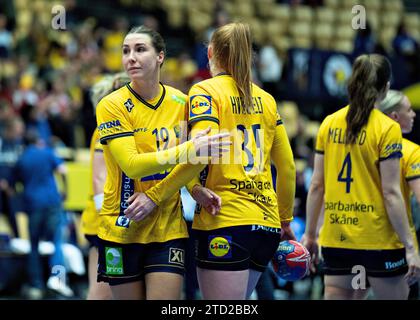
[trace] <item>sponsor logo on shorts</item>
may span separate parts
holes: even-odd
[[[404,265],[405,263],[405,258],[402,258],[402,259],[395,262],[387,261],[385,263],[385,269],[388,270],[392,269],[396,269]]]
[[[122,255],[122,248],[108,247],[105,248],[106,270],[106,274],[111,275],[120,275],[124,274]]]
[[[183,249],[175,248],[170,248],[169,255],[169,263],[176,264],[183,266],[184,266],[184,251]]]
[[[212,258],[216,257],[217,258],[229,258],[232,256],[231,247],[231,243],[232,241],[231,236],[209,236],[209,247],[208,245],[209,253],[209,257]]]
[[[252,225],[251,230],[252,231],[257,231],[262,230],[267,232],[271,232],[274,233],[279,234],[281,233],[280,228],[271,227],[259,225]]]

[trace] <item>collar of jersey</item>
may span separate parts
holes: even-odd
[[[161,104],[164,99],[166,92],[165,85],[164,87],[162,83],[158,83],[162,86],[162,94],[160,98],[156,104],[155,105],[151,104],[140,96],[130,85],[131,84],[127,83],[126,86],[131,93],[141,102],[148,107],[154,110],[156,110]]]

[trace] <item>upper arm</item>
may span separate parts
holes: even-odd
[[[134,137],[133,125],[131,123],[125,108],[122,108],[116,105],[114,101],[106,97],[99,102],[96,111],[99,137],[101,145],[107,144],[110,152],[120,168],[129,176],[133,170],[131,161],[133,156],[139,155]]]
[[[210,127],[211,128],[211,132],[210,135],[215,134],[219,132],[219,126],[216,122],[212,121],[205,120],[201,120],[193,123],[190,128],[190,133],[191,137],[194,137],[196,135],[198,131],[201,131],[206,129]]]
[[[114,104],[114,102],[106,98],[100,101],[97,108],[96,112],[97,120],[97,127],[99,134],[101,144],[106,144],[109,140],[120,137],[134,136],[133,127],[124,108],[124,109]]]
[[[132,136],[125,136],[108,140],[107,142],[110,152],[120,168],[127,174],[130,169],[131,161],[132,157],[138,155],[138,153],[134,137]]]
[[[379,146],[379,166],[381,179],[382,191],[385,193],[394,192],[400,189],[400,159],[402,156],[401,149],[402,151],[402,135],[400,127],[397,123],[393,123],[382,135],[382,140]]]
[[[380,171],[382,190],[384,194],[387,193],[394,192],[400,188],[400,158],[390,158],[380,162]]]
[[[94,179],[100,176],[106,175],[106,168],[105,161],[104,157],[103,152],[97,151],[95,151],[93,155],[92,164],[92,169],[93,177]]]
[[[102,151],[95,151],[93,155],[92,164],[92,172],[93,188],[94,194],[98,194],[103,192],[103,188],[105,183],[106,177],[107,171],[106,173],[106,168],[104,156]]]
[[[319,153],[316,153],[314,159],[314,166],[313,175],[311,180],[311,184],[316,185],[322,187],[324,187],[324,155]]]
[[[294,163],[292,150],[289,141],[286,131],[283,125],[280,122],[276,127],[274,136],[273,145],[271,149],[271,158],[278,173],[286,164],[293,164],[293,170],[294,168]]]
[[[96,130],[92,138],[91,144],[91,148],[93,148],[92,169],[93,179],[100,178],[102,178],[106,176],[106,168],[103,150],[103,146],[100,142],[99,138]]]
[[[321,124],[318,131],[316,141],[315,151],[317,154],[321,154],[323,155],[325,151],[325,137],[329,128],[330,116],[327,116]]]
[[[219,108],[218,103],[213,95],[205,88],[200,85],[194,85],[191,89],[189,93],[188,116],[188,124],[191,130],[192,136],[197,130],[201,130],[209,127],[209,126],[213,129],[218,129],[220,124],[219,117]]]
[[[410,157],[405,169],[405,179],[409,185],[415,196],[418,203],[420,204],[420,147],[417,146],[414,150],[410,156]],[[404,152],[405,148],[403,151]]]
[[[311,185],[314,186],[324,187],[325,182],[324,171],[324,165],[325,141],[325,136],[329,127],[330,118],[328,115],[321,124],[319,130],[317,134],[315,150],[313,174],[311,180]]]

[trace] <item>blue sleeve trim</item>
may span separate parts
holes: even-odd
[[[402,153],[400,151],[396,151],[398,152],[395,152],[391,154],[387,157],[381,157],[380,156],[379,161],[382,161],[395,158],[400,158],[402,157]]]
[[[199,117],[192,119],[188,122],[188,125],[191,125],[193,123],[205,120],[210,121],[212,121],[220,125],[220,123],[219,119],[213,117],[205,116],[203,117]]]
[[[408,177],[404,180],[409,181],[410,181],[420,178],[420,175],[416,175],[414,176]]]
[[[106,145],[108,140],[120,137],[130,136],[134,136],[134,133],[132,132],[126,132],[124,133],[119,133],[115,134],[100,138],[100,143],[104,145]]]

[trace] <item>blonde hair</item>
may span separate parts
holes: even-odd
[[[130,81],[130,79],[125,72],[121,72],[116,74],[110,74],[106,75],[99,81],[95,83],[91,89],[90,96],[91,101],[95,111],[96,111],[96,107],[100,100],[107,95],[115,90],[116,90],[123,86]]]
[[[249,113],[252,108],[251,76],[252,54],[252,46],[251,35],[249,25],[242,23],[230,23],[218,28],[213,34],[210,41],[213,49],[213,57],[217,66],[221,68],[231,75],[234,80],[244,107]]]
[[[403,93],[399,91],[393,90],[389,90],[384,100],[379,104],[378,109],[384,113],[386,114],[390,114],[391,112],[396,111],[401,107],[400,105],[404,98],[405,97]]]

